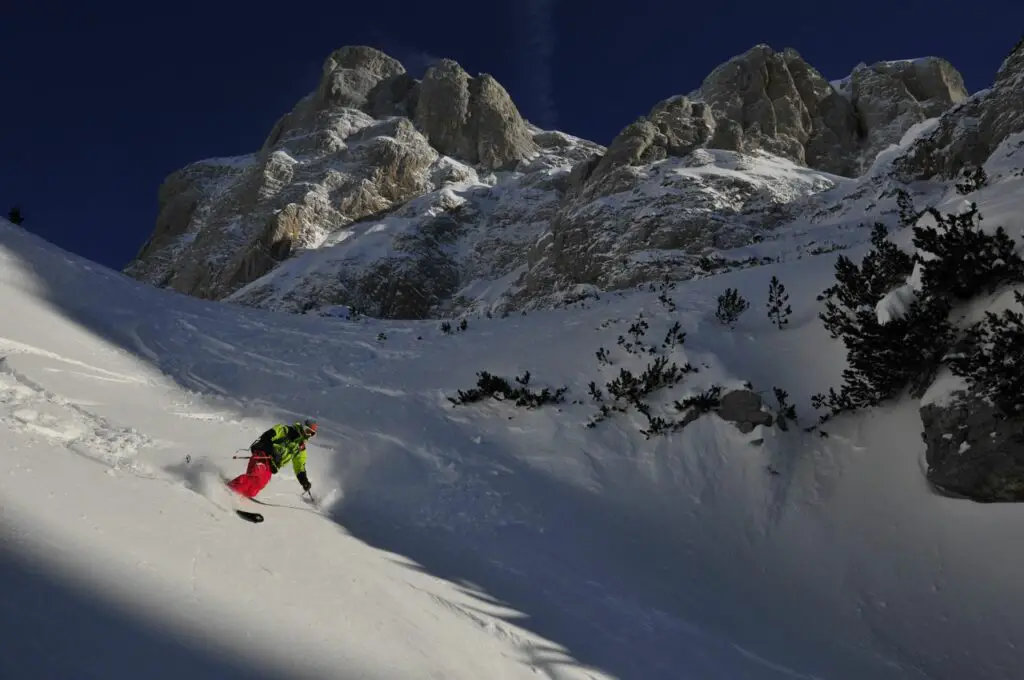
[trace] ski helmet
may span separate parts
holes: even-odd
[[[317,421],[313,418],[308,418],[303,421],[302,426],[302,430],[304,435],[308,438],[315,436],[317,432]]]

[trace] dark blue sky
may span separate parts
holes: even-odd
[[[28,228],[63,247],[118,269],[134,256],[155,225],[157,187],[168,173],[195,159],[256,151],[278,117],[315,86],[322,62],[331,50],[347,44],[371,44],[390,53],[415,72],[431,59],[449,56],[473,73],[490,72],[509,90],[523,114],[535,123],[606,143],[625,125],[664,97],[693,90],[714,66],[762,41],[777,48],[794,47],[829,79],[846,75],[858,62],[935,55],[946,57],[962,72],[971,92],[989,86],[997,67],[1024,31],[1024,4],[1018,1],[864,0],[855,3],[795,0],[773,3],[740,0],[696,3],[667,0],[439,0],[237,2],[233,0],[180,0],[171,4],[2,0],[0,16],[0,213],[20,203]]]

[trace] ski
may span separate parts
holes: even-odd
[[[264,517],[261,513],[251,512],[236,509],[235,511],[238,516],[247,521],[254,523],[260,523],[264,521]]]

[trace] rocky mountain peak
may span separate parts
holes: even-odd
[[[324,106],[364,108],[369,95],[376,85],[382,81],[405,74],[406,70],[400,62],[374,48],[361,46],[339,48],[325,60],[322,77],[317,92],[320,102]]]
[[[443,60],[426,71],[422,82],[409,75],[401,62],[372,47],[347,45],[326,57],[318,85],[275,124],[257,154],[194,163],[170,175],[159,192],[160,208],[155,231],[125,272],[153,283],[198,296],[220,299],[266,274],[298,249],[319,247],[327,236],[354,222],[388,212],[414,198],[457,181],[478,181],[477,172],[511,168],[530,159],[558,157],[558,151],[543,151],[519,113],[506,90],[489,74],[472,77],[455,61]],[[577,144],[569,143],[566,153],[575,160]]]
[[[417,127],[438,151],[463,161],[489,169],[501,169],[510,167],[536,153],[537,146],[507,91],[492,77],[485,73],[474,79],[455,61],[444,59],[427,71],[420,86],[415,118]]]
[[[714,69],[691,96],[710,105],[717,129],[708,147],[744,151],[761,149],[803,165],[845,176],[856,176],[869,166],[879,151],[897,142],[912,125],[934,116],[967,97],[962,78],[949,62],[935,57],[858,66],[848,78],[832,84],[790,47],[780,51],[761,43]]]
[[[983,164],[1008,136],[1024,131],[1024,38],[1015,46],[997,71],[992,86],[964,100],[943,114],[934,127],[919,138],[908,152],[896,161],[894,168],[900,178],[906,181],[955,177],[967,167]]]
[[[397,60],[377,49],[369,46],[356,45],[354,46],[345,46],[334,51],[325,59],[322,71],[325,78],[329,76],[338,70],[360,71],[375,74],[381,77],[386,77],[406,72],[404,66]]]
[[[1011,82],[1019,82],[1024,76],[1024,37],[1022,37],[1001,65],[994,80],[994,84],[997,86],[1005,85]]]

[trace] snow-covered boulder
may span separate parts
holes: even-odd
[[[935,403],[924,403],[919,411],[923,426],[922,436],[926,445],[927,479],[940,490],[984,502],[1010,501],[1024,501],[1024,419],[1006,419],[991,402],[963,390]]]
[[[765,409],[760,395],[750,390],[733,390],[723,395],[716,410],[717,415],[724,420],[734,423],[739,430],[744,433],[750,433],[758,426],[771,426],[774,421],[774,416]]]

